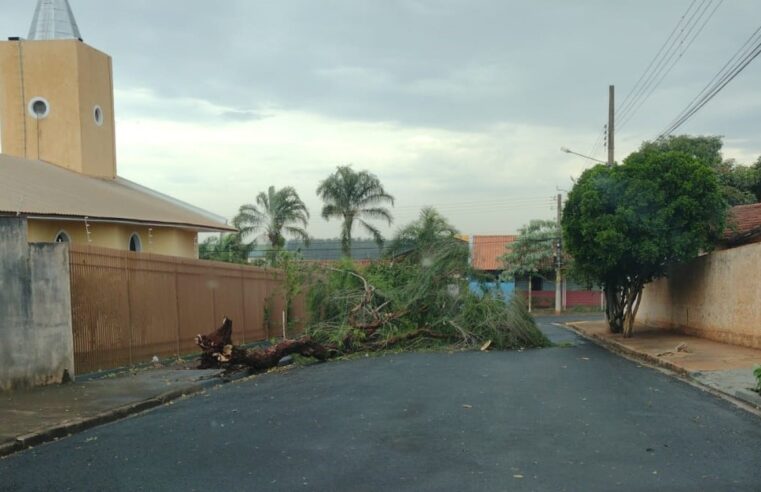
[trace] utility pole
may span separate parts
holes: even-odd
[[[557,198],[557,226],[556,249],[556,269],[555,292],[555,313],[560,313],[562,310],[562,277],[561,270],[562,262],[561,258],[562,254],[562,236],[560,222],[561,224],[562,201],[562,194],[558,193]]]
[[[615,129],[614,124],[615,110],[615,92],[614,85],[609,85],[609,110],[607,132],[608,132],[607,137],[608,155],[607,166],[613,166],[615,161],[614,158],[614,133]]]

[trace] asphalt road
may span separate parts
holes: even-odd
[[[519,352],[402,354],[326,363],[225,386],[134,417],[29,450],[0,461],[0,490],[19,490],[499,490],[607,491],[612,490],[761,490],[761,419],[687,384],[614,355],[551,325],[553,318],[541,318],[543,328],[564,347]]]

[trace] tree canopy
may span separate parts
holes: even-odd
[[[508,250],[501,258],[505,266],[503,273],[503,278],[513,278],[517,276],[531,276],[539,274],[544,275],[554,271],[556,267],[555,262],[556,246],[560,236],[559,227],[556,221],[548,220],[532,220],[526,225],[519,229],[519,235],[507,248]]]
[[[421,210],[419,218],[411,223],[401,228],[386,249],[386,256],[393,258],[403,256],[414,262],[419,263],[432,257],[436,250],[456,242],[466,248],[465,257],[467,261],[467,244],[455,238],[459,231],[432,207],[426,207]]]
[[[679,135],[651,142],[645,142],[640,149],[641,152],[661,152],[678,151],[693,157],[715,171],[717,175],[717,179],[722,195],[730,206],[753,203],[761,201],[761,159],[753,166],[741,165],[731,159],[725,160],[721,152],[723,147],[722,136],[701,136]]]
[[[696,154],[662,148],[656,145],[646,144],[637,152],[630,155],[621,166],[611,167],[599,165],[584,172],[570,193],[563,213],[562,222],[565,244],[574,261],[577,272],[590,283],[601,285],[605,290],[607,302],[607,317],[612,330],[630,336],[644,284],[667,273],[669,266],[686,261],[712,249],[724,229],[726,203],[720,191],[715,171]]]
[[[393,207],[394,197],[386,192],[377,176],[364,170],[356,172],[349,166],[339,166],[336,171],[320,183],[317,189],[317,194],[323,201],[322,217],[328,220],[332,218],[338,218],[342,220],[342,226],[340,236],[342,243],[342,251],[345,256],[350,257],[352,233],[355,222],[359,222],[363,229],[369,233],[381,248],[383,241],[383,237],[379,230],[367,220],[374,219],[383,219],[390,225],[393,220],[390,211],[382,205],[389,202]]]

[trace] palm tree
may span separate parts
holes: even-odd
[[[418,219],[401,228],[389,245],[386,251],[386,255],[393,258],[404,257],[414,262],[420,262],[429,257],[437,250],[450,243],[456,244],[462,242],[456,239],[458,232],[439,212],[432,207],[425,207],[421,211]]]
[[[388,209],[379,205],[385,202],[390,202],[393,207],[394,197],[386,193],[379,179],[374,175],[366,171],[355,172],[350,166],[339,166],[336,171],[321,183],[317,189],[317,193],[325,203],[322,210],[322,217],[328,220],[332,218],[341,218],[343,222],[340,236],[342,245],[342,252],[346,257],[351,257],[351,248],[352,232],[355,221],[359,222],[366,231],[372,235],[379,247],[383,245],[383,238],[379,230],[365,219],[385,219],[390,226],[393,219]]]
[[[285,245],[284,232],[302,240],[308,245],[309,237],[305,229],[308,223],[309,213],[305,205],[293,187],[285,187],[276,191],[275,186],[270,186],[266,193],[261,191],[256,198],[256,204],[245,204],[240,207],[238,215],[233,219],[233,223],[243,237],[260,233],[265,236],[272,247],[272,256]]]

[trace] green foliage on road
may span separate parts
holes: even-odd
[[[418,220],[403,228],[392,242],[390,259],[361,268],[347,260],[334,268],[330,267],[311,289],[309,303],[313,324],[307,333],[322,343],[338,344],[348,351],[397,347],[418,348],[439,346],[469,348],[476,348],[489,341],[497,349],[548,346],[549,342],[539,330],[522,301],[516,297],[508,303],[492,294],[475,295],[467,288],[470,271],[467,242],[457,239],[457,231],[433,209],[425,209]]]
[[[754,369],[754,375],[756,379],[756,391],[760,393],[761,393],[761,366],[759,366]]]
[[[607,301],[606,312],[611,330],[630,337],[644,284],[667,274],[670,265],[688,261],[701,253],[711,251],[724,229],[726,205],[714,170],[694,153],[690,154],[681,151],[662,149],[646,142],[640,150],[630,155],[621,166],[610,167],[599,165],[584,172],[570,193],[562,218],[563,233],[567,249],[573,257],[577,273],[589,283],[604,286]]]

